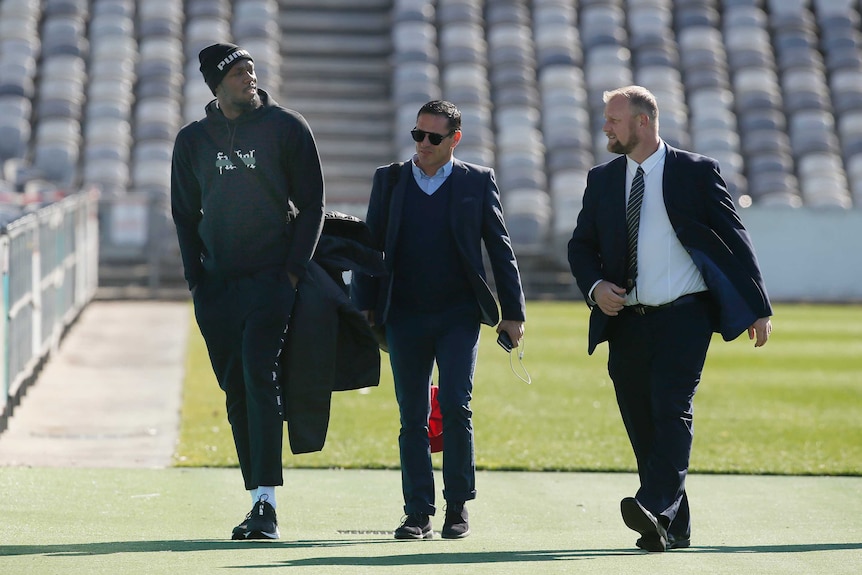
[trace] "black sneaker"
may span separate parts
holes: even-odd
[[[242,523],[233,529],[232,540],[278,539],[280,535],[277,524],[276,512],[272,505],[268,503],[263,496],[253,507]]]
[[[395,530],[394,535],[395,539],[407,540],[410,539],[431,539],[433,535],[429,514],[417,513],[412,513],[407,516],[399,527]]]
[[[441,533],[441,537],[447,539],[458,539],[467,537],[470,533],[467,508],[464,503],[452,503],[447,505],[444,524]]]

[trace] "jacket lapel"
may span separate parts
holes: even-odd
[[[613,260],[621,263],[621,273],[625,274],[625,262],[627,249],[626,196],[626,156],[621,156],[615,163],[609,166],[608,197],[611,227],[613,236],[614,253],[619,256]]]
[[[685,187],[680,181],[686,174],[686,170],[682,170],[678,168],[677,163],[678,159],[677,150],[666,144],[666,153],[664,171],[662,182],[664,203],[669,215],[676,200],[676,194]]]
[[[397,240],[399,233],[402,216],[404,197],[411,173],[412,167],[412,159],[401,165],[399,178],[391,191],[385,242],[385,253],[394,253],[394,249],[397,244]],[[391,259],[388,264],[391,265]]]
[[[471,192],[470,187],[461,185],[462,181],[466,173],[465,165],[456,159],[453,163],[453,167],[448,181],[442,185],[451,185],[449,208],[450,223],[453,232],[460,245],[460,239],[459,235],[463,228],[460,216],[461,210],[458,209],[461,202],[464,198],[464,194]]]

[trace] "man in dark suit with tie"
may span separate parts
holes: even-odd
[[[466,502],[476,497],[471,399],[481,322],[495,327],[498,333],[505,332],[516,347],[522,338],[525,315],[525,302],[518,266],[504,221],[500,195],[492,169],[456,160],[452,155],[461,138],[461,113],[453,103],[437,100],[420,107],[412,134],[417,153],[403,166],[380,167],[375,174],[366,218],[367,224],[378,245],[384,250],[388,275],[382,278],[356,277],[352,287],[354,299],[372,324],[384,325],[401,424],[399,439],[405,519],[395,532],[396,539],[423,539],[432,537],[430,516],[435,514],[435,492],[428,433],[432,371],[436,362],[439,388],[438,397],[443,425],[443,476],[446,511],[441,535],[445,538],[461,538],[470,534]],[[481,244],[484,244],[494,276],[502,317],[486,280]],[[396,182],[390,190],[390,170],[401,169]]]
[[[608,367],[625,427],[636,457],[640,483],[636,494],[621,501],[621,512],[625,525],[641,534],[636,546],[651,552],[689,546],[691,525],[685,483],[693,436],[693,402],[713,331],[720,332],[725,340],[732,340],[746,330],[757,348],[768,342],[772,311],[750,238],[739,217],[714,159],[670,147],[659,136],[659,110],[653,94],[638,85],[605,92],[604,131],[608,139],[608,151],[622,155],[589,171],[581,212],[567,250],[571,270],[591,309],[588,353],[605,340],[609,346]]]

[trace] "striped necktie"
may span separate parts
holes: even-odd
[[[637,269],[638,265],[637,256],[637,249],[641,207],[642,207],[644,190],[645,186],[644,181],[644,170],[639,166],[632,182],[630,194],[626,210],[627,230],[627,252],[626,285],[627,293],[633,289],[636,283]]]

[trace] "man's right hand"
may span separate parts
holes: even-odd
[[[625,288],[616,285],[606,280],[603,280],[594,287],[592,294],[592,298],[606,316],[617,316],[624,306],[626,292]]]

